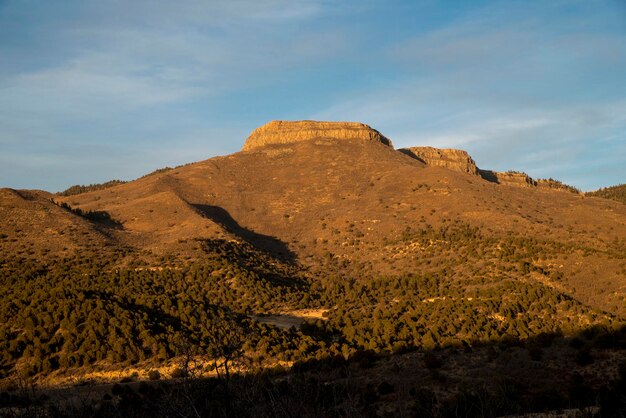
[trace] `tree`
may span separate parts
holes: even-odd
[[[248,359],[244,351],[244,345],[249,336],[249,329],[240,321],[230,314],[223,317],[216,316],[213,320],[209,330],[209,340],[207,341],[208,353],[212,358],[214,368],[217,374],[218,378],[224,380],[227,391],[232,371],[244,368],[250,364],[250,359]]]

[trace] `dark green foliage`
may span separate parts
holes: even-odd
[[[150,416],[155,418],[177,416],[227,417],[369,417],[392,416],[441,417],[483,417],[514,416],[573,408],[581,414],[595,405],[599,406],[599,416],[622,417],[626,411],[626,381],[623,375],[596,389],[577,372],[562,377],[563,387],[548,386],[541,388],[503,376],[487,383],[461,384],[448,394],[425,387],[413,387],[406,391],[406,397],[397,398],[404,389],[377,377],[359,387],[349,379],[331,379],[331,374],[323,375],[319,370],[252,374],[233,377],[229,392],[220,379],[187,379],[165,382],[115,384],[99,400],[61,403],[50,402],[35,393],[0,393],[0,408],[9,408],[21,417],[108,417],[113,416],[136,417]]]
[[[603,188],[595,191],[586,193],[587,196],[601,197],[618,201],[626,204],[626,184],[619,185]]]
[[[437,355],[430,351],[429,351],[424,354],[424,363],[427,369],[436,369],[440,368],[443,364],[441,360]]]
[[[454,384],[447,370],[455,364],[445,354],[451,350],[471,354],[486,344],[485,361],[496,362],[500,352],[519,351],[536,368],[550,355],[553,344],[561,345],[571,364],[590,365],[599,348],[618,349],[626,348],[626,333],[613,332],[620,319],[593,309],[533,278],[537,277],[557,281],[563,274],[542,261],[557,252],[581,250],[567,244],[509,235],[488,238],[478,229],[455,221],[437,228],[424,224],[399,232],[385,242],[385,251],[414,246],[420,249],[413,272],[374,276],[361,264],[327,253],[319,266],[306,271],[294,262],[290,264],[244,242],[216,240],[194,240],[204,254],[187,262],[172,254],[150,264],[126,249],[104,254],[87,252],[47,265],[20,259],[0,261],[0,377],[25,378],[85,371],[99,367],[120,368],[131,364],[149,371],[150,384],[136,382],[115,386],[101,403],[76,413],[91,416],[197,416],[254,416],[366,416],[376,414],[378,404],[407,392],[407,388],[390,379],[374,380],[359,388],[350,387],[351,373],[377,373],[386,354],[424,352],[421,378],[440,385]],[[444,399],[427,390],[416,388],[406,406],[419,416],[491,416],[568,406],[567,399],[586,389],[585,383],[572,379],[560,390],[535,392],[504,381],[495,389],[478,386],[460,389]],[[251,320],[251,315],[283,313],[305,308],[327,308],[323,319],[308,319],[298,327],[285,330]],[[238,361],[245,358],[247,366],[265,366],[279,360],[296,361],[288,373],[279,367],[249,376],[230,375]],[[193,360],[200,357],[220,373],[218,380],[196,381]],[[154,370],[169,359],[180,366],[164,376]],[[621,408],[611,386],[606,393],[606,408]],[[320,374],[332,374],[337,380],[330,384],[318,380]],[[593,403],[589,398],[581,398],[580,405]]]
[[[167,166],[162,168],[157,169],[152,172],[142,176],[142,177],[139,178],[143,178],[159,174],[161,174],[165,173],[174,169],[174,168]],[[178,166],[176,168],[180,167],[182,166]]]
[[[183,347],[194,347],[194,355],[223,355],[228,353],[215,351],[216,324],[230,317],[248,331],[241,349],[260,359],[306,360],[337,356],[350,357],[356,352],[398,352],[460,345],[471,351],[471,345],[494,341],[520,341],[537,338],[529,347],[531,356],[538,360],[551,335],[573,331],[588,323],[610,325],[614,320],[553,289],[529,280],[519,280],[531,273],[546,275],[552,274],[534,260],[559,244],[517,237],[485,238],[479,229],[456,223],[437,229],[427,226],[404,230],[397,243],[417,243],[425,248],[436,242],[439,248],[423,255],[418,273],[384,277],[358,276],[331,257],[324,274],[303,275],[297,267],[284,264],[248,244],[216,240],[197,241],[205,254],[202,259],[185,263],[164,258],[160,266],[152,268],[141,263],[120,264],[124,254],[102,261],[94,254],[86,254],[45,266],[22,260],[5,260],[0,266],[0,371],[4,376],[18,373],[24,376],[45,375],[54,371],[105,364],[122,365],[161,361],[183,355]],[[283,331],[248,319],[247,315],[325,306],[331,307],[324,320],[309,320],[298,329]],[[467,275],[466,262],[483,266]],[[497,268],[479,260],[497,258]],[[372,360],[363,356],[363,367],[370,367]],[[473,253],[467,251],[467,242],[474,243]],[[603,337],[605,346],[617,344]],[[446,264],[437,261],[442,253]],[[596,338],[590,329],[588,339]]]
[[[557,189],[566,190],[570,192],[578,194],[580,191],[578,188],[568,185],[558,180],[551,178],[546,179],[537,179],[537,183],[552,189]]]
[[[82,185],[74,185],[63,191],[56,194],[62,196],[70,196],[89,192],[94,191],[101,190],[123,184],[127,183],[126,181],[118,180],[113,180],[98,184]]]
[[[0,377],[16,373],[26,377],[101,363],[127,365],[152,360],[160,361],[182,355],[185,344],[195,347],[199,354],[211,354],[216,336],[214,325],[226,318],[245,328],[249,338],[246,347],[262,346],[271,348],[271,354],[290,358],[298,344],[299,336],[280,333],[248,319],[244,313],[292,303],[301,298],[302,286],[297,280],[289,283],[284,277],[285,272],[258,257],[253,271],[237,261],[237,257],[249,258],[248,250],[235,247],[233,243],[205,242],[208,257],[200,264],[193,264],[183,268],[150,269],[146,268],[120,268],[111,263],[99,263],[95,260],[66,260],[50,266],[41,266],[21,260],[5,261],[0,268]],[[220,338],[228,338],[228,333],[222,333]]]
[[[104,211],[86,211],[79,208],[75,208],[64,202],[58,203],[53,200],[51,201],[56,204],[60,207],[79,216],[83,217],[89,220],[96,222],[101,222],[106,223],[114,227],[121,227],[121,224],[113,219],[111,217],[109,213]]]

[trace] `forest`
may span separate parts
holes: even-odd
[[[2,259],[0,271],[0,382],[4,407],[20,405],[24,398],[16,394],[16,381],[45,386],[78,379],[79,384],[98,384],[97,373],[135,369],[115,385],[116,394],[107,394],[138,416],[159,405],[147,400],[164,393],[179,402],[186,402],[181,389],[195,393],[194,402],[218,402],[217,414],[250,414],[252,400],[244,397],[280,397],[292,407],[298,391],[322,390],[327,379],[338,392],[315,396],[333,396],[322,416],[346,416],[339,411],[352,396],[340,374],[355,368],[367,371],[376,364],[418,354],[428,376],[441,384],[438,372],[444,358],[469,356],[474,352],[490,358],[494,345],[499,351],[522,350],[530,361],[541,362],[549,352],[559,353],[565,366],[586,367],[602,356],[597,350],[609,350],[625,368],[626,335],[623,318],[591,307],[533,278],[539,276],[558,281],[560,274],[539,261],[558,251],[593,250],[569,247],[556,242],[512,236],[486,237],[478,228],[456,223],[438,229],[427,225],[408,229],[386,245],[419,245],[424,249],[413,272],[384,276],[371,275],[365,265],[348,263],[328,252],[309,269],[275,258],[244,241],[196,240],[205,253],[203,258],[188,260],[163,256],[158,266],[150,265],[131,251],[100,258],[89,251],[48,264],[26,259]],[[282,328],[255,319],[304,309],[323,309],[324,317],[304,320],[299,327]],[[553,403],[521,398],[537,395],[525,388],[515,408],[522,409],[567,406],[572,399],[561,392]],[[380,379],[366,400],[362,394],[352,407],[362,412],[394,391]],[[452,398],[429,395],[431,416],[451,416],[449,403],[460,402],[458,390]],[[423,402],[424,391],[417,386],[411,399],[411,412]],[[584,378],[579,384],[611,395],[619,380],[603,390]],[[132,381],[178,382],[184,383],[162,383],[134,388]],[[219,397],[203,399],[208,384]],[[286,378],[299,382],[286,388],[280,384]],[[271,417],[273,405],[262,403]],[[492,387],[480,396],[495,396]],[[467,388],[466,397],[479,396]],[[493,412],[511,412],[498,406]],[[159,416],[165,409],[149,411]],[[597,406],[597,397],[587,401]]]
[[[624,184],[603,188],[597,190],[592,192],[588,192],[587,195],[596,197],[600,197],[614,200],[619,201],[626,204],[626,185]]]

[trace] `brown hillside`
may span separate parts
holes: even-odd
[[[5,188],[0,190],[0,254],[7,258],[12,257],[23,257],[43,260],[52,258],[56,259],[71,255],[83,250],[112,248],[116,246],[114,231],[107,222],[94,222],[52,202],[54,196],[44,191],[22,190],[16,190]]]
[[[302,122],[273,122],[254,132],[241,152],[174,168],[161,169],[129,183],[77,187],[79,193],[63,197],[46,192],[0,189],[0,386],[16,378],[52,386],[82,379],[111,382],[119,379],[199,377],[221,369],[234,372],[290,364],[297,373],[333,364],[339,370],[350,361],[360,368],[369,383],[386,375],[371,365],[375,356],[419,351],[413,358],[429,370],[428,375],[454,392],[466,381],[459,365],[474,357],[474,370],[490,370],[500,351],[502,370],[511,371],[512,354],[526,358],[517,375],[498,372],[519,382],[541,369],[552,375],[557,357],[559,378],[540,390],[570,384],[566,372],[585,366],[598,372],[584,378],[585,384],[610,381],[624,357],[626,305],[626,206],[619,202],[561,191],[565,186],[555,180],[535,181],[521,172],[493,173],[478,169],[467,152],[420,147],[409,153],[394,150],[383,136],[364,124]],[[408,387],[421,378],[413,361],[406,382],[396,379],[397,370],[389,369],[389,382],[377,386],[381,396],[390,393],[390,383]],[[216,362],[234,351],[238,351],[230,369]],[[444,349],[451,353],[446,362],[438,359]],[[535,393],[531,382],[520,393]],[[391,355],[389,366],[403,357]],[[567,405],[573,394],[557,405]]]
[[[498,261],[511,239],[519,240],[521,246],[541,246],[542,252],[532,258],[532,268],[540,272],[524,276],[563,290],[597,307],[623,313],[626,299],[626,267],[623,258],[626,241],[626,209],[622,204],[534,187],[522,188],[492,183],[481,178],[439,167],[430,167],[379,142],[350,139],[342,134],[339,139],[305,136],[292,141],[290,124],[280,144],[246,145],[247,151],[199,162],[108,189],[74,196],[63,200],[81,210],[106,212],[123,226],[122,242],[159,253],[193,251],[180,243],[190,238],[234,237],[316,269],[329,262],[364,276],[383,274],[404,274],[454,264],[452,275],[496,274],[500,268]],[[476,229],[480,241],[453,249],[444,232],[461,228]],[[439,255],[435,264],[421,264],[420,260],[432,252]],[[425,241],[416,234],[423,230],[442,231]]]

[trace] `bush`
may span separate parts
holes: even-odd
[[[116,383],[112,386],[111,391],[112,395],[117,396],[119,396],[123,394],[124,393],[124,389],[122,385]]]
[[[177,379],[184,378],[188,377],[188,372],[184,369],[180,367],[176,367],[178,368],[173,369],[171,373],[170,372],[170,377],[173,379]]]
[[[535,345],[533,345],[527,348],[531,359],[534,361],[540,361],[542,357],[543,353],[543,349],[539,346]]]
[[[586,348],[581,348],[577,353],[575,359],[576,364],[580,366],[585,366],[593,363],[594,359],[591,355],[590,350]]]
[[[393,385],[386,381],[382,381],[378,386],[377,389],[378,394],[382,396],[390,394],[395,392],[395,389]]]
[[[425,365],[429,370],[436,369],[440,368],[442,366],[442,362],[440,358],[438,356],[431,352],[426,352],[424,356],[424,363]]]

